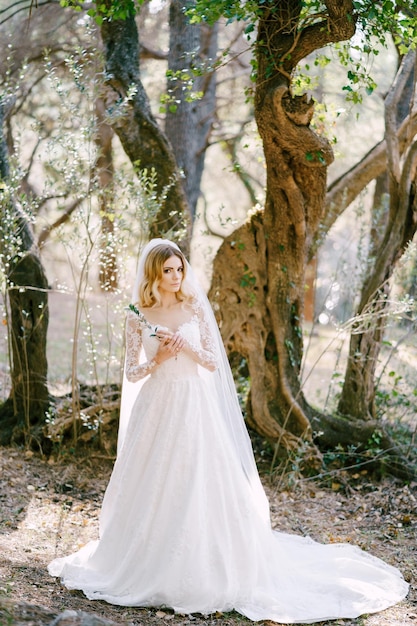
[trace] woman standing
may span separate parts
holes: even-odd
[[[349,544],[322,545],[308,539],[271,530],[268,503],[259,478],[229,366],[212,310],[181,251],[171,242],[155,238],[144,248],[139,263],[133,299],[126,321],[126,376],[129,382],[124,385],[117,460],[102,504],[99,538],[72,555],[54,560],[49,566],[50,574],[61,577],[66,587],[83,590],[87,597],[125,606],[165,606],[181,613],[227,611],[234,609],[254,620],[268,619],[284,623],[313,622],[379,611],[403,599],[409,587],[397,569]]]

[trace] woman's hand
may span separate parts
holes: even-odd
[[[173,357],[177,356],[184,346],[184,340],[180,334],[162,328],[157,331],[156,335],[160,343],[158,350],[154,358],[155,361],[159,364]]]

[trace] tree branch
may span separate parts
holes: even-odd
[[[385,102],[385,137],[387,148],[388,167],[390,175],[394,177],[395,181],[399,184],[401,176],[400,155],[399,139],[397,133],[397,107],[410,74],[415,66],[416,60],[416,53],[412,50],[404,57],[391,88],[387,95]]]
[[[328,18],[311,25],[303,29],[300,36],[297,44],[291,54],[291,66],[294,67],[304,58],[314,51],[327,45],[327,44],[346,40],[351,38],[354,34],[356,29],[356,18],[354,14],[353,4],[351,0],[328,0],[325,2],[328,12]]]
[[[80,197],[76,199],[67,207],[62,215],[54,222],[44,227],[40,233],[38,239],[37,244],[40,249],[44,246],[52,231],[59,227],[61,225],[68,221],[70,217],[84,199]]]
[[[32,0],[30,4],[25,4],[27,5],[17,8],[12,14],[8,15],[0,21],[0,26],[10,20],[19,13],[23,11],[29,11],[29,18],[30,20],[33,4],[33,0]],[[37,3],[35,9],[49,4],[54,4],[58,5],[60,1],[56,0],[45,0],[45,1]],[[0,14],[5,13],[9,10],[16,7],[18,4],[22,4],[28,0],[23,0],[20,2],[16,2],[1,10],[0,9]]]
[[[320,239],[316,239],[311,249],[310,256],[314,255],[322,239],[337,219],[367,185],[383,173],[387,167],[387,142],[383,140],[377,144],[356,164],[332,183],[328,188],[326,198],[326,207],[319,235]],[[404,154],[417,131],[417,110],[411,115],[407,116],[398,129],[398,137],[400,154]]]

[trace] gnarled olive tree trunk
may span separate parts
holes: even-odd
[[[246,358],[251,378],[251,388],[248,405],[248,419],[258,432],[290,449],[299,445],[302,439],[313,440],[313,432],[310,419],[313,413],[304,399],[299,378],[302,355],[302,325],[305,287],[305,272],[311,246],[317,235],[324,209],[326,192],[326,168],[334,159],[329,142],[310,127],[314,104],[305,97],[291,97],[291,73],[302,58],[328,43],[350,38],[355,32],[352,2],[326,1],[327,15],[324,19],[302,29],[300,22],[301,3],[266,2],[260,5],[257,46],[258,71],[255,98],[255,116],[263,144],[267,170],[267,191],[263,215],[257,215],[224,241],[215,260],[214,279],[210,296],[218,304],[222,333],[230,351],[238,351]],[[238,288],[234,288],[229,278],[231,270]],[[234,320],[232,311],[239,311]]]
[[[252,215],[250,220],[224,240],[214,260],[212,285],[209,296],[214,307],[228,355],[238,355],[246,360],[251,384],[246,413],[247,423],[270,441],[278,442],[286,450],[296,450],[301,443],[300,436],[309,432],[309,423],[302,417],[298,421],[281,402],[280,383],[277,373],[278,363],[277,348],[266,296],[268,289],[268,277],[265,262],[267,251],[267,244],[262,211]]]
[[[258,31],[258,75],[255,99],[255,115],[264,148],[267,170],[267,193],[263,214],[256,215],[224,241],[215,260],[214,277],[210,296],[217,308],[223,336],[230,352],[237,352],[247,359],[251,382],[247,411],[249,423],[260,433],[290,450],[303,439],[318,441],[314,434],[320,432],[319,441],[325,445],[366,443],[379,425],[373,420],[353,420],[348,406],[348,417],[321,415],[308,406],[303,396],[299,378],[302,353],[302,326],[306,263],[312,258],[324,232],[364,186],[383,171],[394,146],[399,156],[409,145],[410,130],[415,127],[415,116],[411,115],[366,156],[363,163],[349,172],[326,194],[326,168],[333,158],[329,143],[309,128],[314,105],[306,99],[291,97],[291,75],[296,64],[309,53],[330,42],[350,38],[356,29],[352,1],[326,1],[327,19],[302,28],[299,22],[301,3],[262,2]],[[377,317],[383,315],[385,299],[372,297],[385,288],[397,258],[415,228],[414,188],[415,166],[415,149],[411,148],[404,166],[404,176],[399,175],[397,158],[391,185],[391,216],[389,230],[375,264],[375,273],[365,287],[364,302]],[[366,384],[372,393],[374,369],[361,369],[362,361],[350,359],[350,367],[355,367],[363,385],[359,385],[353,368],[347,374],[352,384],[346,387],[346,400],[359,400],[359,392],[365,405],[360,408],[372,416]],[[356,344],[352,352],[376,360],[381,338],[379,325],[371,324],[361,336],[363,345]],[[409,475],[407,464],[400,459],[394,471],[402,475]],[[385,449],[391,447],[392,442],[384,435],[382,444]]]

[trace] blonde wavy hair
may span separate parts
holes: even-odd
[[[183,267],[183,277],[180,289],[176,294],[177,299],[185,304],[191,303],[193,299],[193,295],[187,287],[186,277],[187,273],[187,263],[185,257],[181,251],[166,244],[160,244],[152,249],[146,258],[144,266],[144,278],[142,282],[139,286],[138,299],[139,306],[144,308],[153,306],[161,303],[161,296],[159,292],[159,284],[163,275],[163,267],[165,262],[174,255],[180,259]]]

